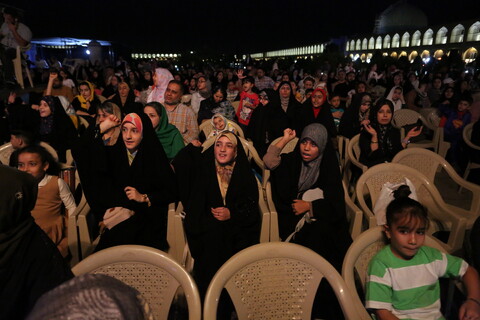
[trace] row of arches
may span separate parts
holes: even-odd
[[[306,46],[301,47],[271,51],[263,53],[257,53],[251,54],[251,57],[255,59],[260,58],[278,57],[287,56],[294,56],[314,54],[318,54],[323,53],[324,49],[324,44],[320,44],[316,45]]]
[[[430,28],[424,32],[423,37],[419,29],[412,34],[406,32],[401,36],[397,33],[392,36],[388,35],[375,37],[347,41],[346,46],[346,51],[365,50],[386,49],[404,47],[411,47],[423,45],[446,44],[448,40],[448,30],[446,27],[441,27],[437,32],[434,38],[434,31]],[[451,30],[449,43],[459,43],[464,42],[465,27],[460,23]],[[480,21],[477,21],[470,26],[467,33],[466,41],[480,41]]]
[[[429,58],[433,57],[436,59],[442,59],[443,56],[449,54],[449,52],[446,53],[440,49],[433,52],[433,53],[428,50],[423,50],[420,54],[418,51],[414,50],[409,53],[405,51],[396,52],[396,51],[390,53],[384,52],[383,55],[385,56],[389,56],[393,58],[399,58],[403,56],[407,57],[409,61],[413,62],[417,56],[420,56],[426,63]],[[477,48],[471,47],[463,52],[462,57],[466,62],[470,62],[477,58],[478,52]],[[353,53],[348,56],[354,61],[360,59],[361,61],[369,63],[372,57],[373,53],[353,54]]]

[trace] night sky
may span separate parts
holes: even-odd
[[[115,41],[130,47],[135,51],[180,52],[193,50],[206,52],[229,53],[258,52],[318,43],[337,36],[367,33],[373,31],[375,17],[397,0],[311,1],[305,0],[179,0],[175,1],[159,0],[84,0],[80,1],[26,0],[16,0],[12,1],[0,0],[5,4],[9,4],[25,10],[25,22],[32,30],[35,37],[51,37],[56,36],[86,38]],[[425,12],[429,20],[429,24],[433,25],[480,17],[480,1],[472,0],[426,0],[418,1],[408,0]]]

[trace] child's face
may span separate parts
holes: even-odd
[[[340,105],[340,97],[338,96],[334,96],[330,101],[330,103],[335,109],[339,107]]]
[[[394,91],[392,95],[392,100],[395,101],[399,100],[401,96],[402,92],[402,91],[397,89],[395,90]]]
[[[21,148],[23,140],[20,138],[12,134],[10,136],[10,142],[14,150]]]
[[[470,105],[468,101],[460,100],[458,104],[457,109],[458,111],[463,112],[470,109]]]
[[[414,257],[418,250],[423,244],[425,240],[426,222],[417,217],[411,217],[404,215],[400,217],[389,226],[385,225],[385,231],[387,236],[390,240],[390,246],[393,254],[400,259],[409,260]]]
[[[45,173],[49,166],[48,162],[42,164],[42,160],[39,154],[33,153],[24,152],[19,155],[18,160],[18,169],[21,171],[26,172],[30,174],[38,180],[42,179]]]
[[[227,90],[231,92],[235,90],[236,89],[235,87],[235,83],[233,82],[229,82],[227,88]]]
[[[215,103],[219,103],[223,101],[223,95],[221,91],[217,91],[213,96],[214,100]]]
[[[250,82],[247,81],[243,83],[242,86],[243,90],[246,92],[252,91],[251,90],[253,87],[255,85]]]
[[[225,120],[224,122],[223,118],[219,117],[215,117],[213,121],[216,129],[219,130],[223,130],[225,127]]]

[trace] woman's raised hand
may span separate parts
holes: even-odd
[[[283,141],[284,139],[287,143],[294,139],[296,136],[296,131],[289,128],[288,128],[284,130]]]
[[[115,115],[111,114],[101,123],[100,124],[100,128],[102,133],[103,133],[116,126],[120,125],[120,119],[118,119]]]
[[[377,132],[376,131],[370,124],[369,122],[368,124],[364,124],[364,126],[365,130],[373,136],[377,136]]]

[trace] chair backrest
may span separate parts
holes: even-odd
[[[451,230],[448,241],[445,245],[445,249],[449,252],[453,252],[461,248],[465,234],[466,222],[464,218],[451,210],[443,200],[438,191],[425,175],[415,169],[396,163],[384,163],[372,167],[363,173],[357,182],[356,189],[356,193],[360,207],[366,216],[369,223],[370,228],[376,226],[376,220],[371,208],[373,208],[385,183],[403,183],[406,177],[411,181],[415,188],[418,197],[418,201],[428,209],[430,219],[434,222],[438,222],[441,226]],[[434,229],[437,223],[431,223],[429,232],[438,231]],[[370,195],[371,207],[367,204],[365,199],[366,195]]]
[[[437,154],[426,149],[416,148],[405,149],[400,152],[392,159],[392,163],[398,163],[413,168],[422,173],[426,176],[432,185],[435,185],[435,177],[439,167],[444,169],[444,170],[451,179],[461,187],[471,191],[472,195],[472,199],[469,210],[459,207],[451,205],[450,206],[453,210],[462,215],[464,215],[467,220],[467,228],[471,227],[476,219],[480,214],[480,186],[467,181],[457,174],[454,168],[443,158]]]
[[[473,142],[472,144],[471,137],[474,123],[468,123],[464,128],[462,133],[465,143],[470,147],[476,150],[480,150],[480,146],[476,145]]]
[[[320,282],[324,278],[328,281],[336,295],[346,319],[369,319],[358,313],[354,306],[352,295],[339,274],[325,259],[306,247],[290,243],[278,242],[270,242],[256,245],[248,248],[231,257],[219,270],[211,281],[205,297],[204,310],[204,319],[215,320],[219,298],[224,287],[232,298],[239,320],[255,318],[262,319],[310,319],[311,311],[316,292]]]
[[[1,146],[0,147],[0,163],[1,163],[8,166],[9,165],[10,157],[14,150],[10,142],[8,142]]]
[[[40,146],[44,147],[53,157],[55,161],[58,161],[58,154],[56,150],[49,144],[45,142],[41,141],[40,144]]]
[[[359,161],[360,156],[360,152],[361,152],[359,143],[360,135],[361,134],[358,134],[353,137],[350,140],[347,146],[347,149],[348,161],[352,163],[359,168],[364,172],[369,168],[363,164]]]
[[[187,302],[189,311],[189,320],[201,319],[201,303],[197,287],[192,278],[185,269],[165,253],[159,250],[149,247],[134,245],[123,245],[105,249],[88,257],[75,266],[71,271],[76,275],[88,273],[105,274],[118,279],[138,290],[148,303],[151,308],[156,319],[167,319],[172,301],[179,286],[183,288]]]
[[[352,293],[357,293],[355,273],[360,282],[362,292],[365,292],[365,286],[367,278],[368,266],[371,260],[387,243],[384,236],[383,227],[379,226],[369,229],[359,235],[350,246],[345,256],[342,268],[342,276],[346,284]],[[424,245],[435,248],[445,253],[446,252],[442,245],[434,238],[426,235]],[[365,310],[361,301],[357,294],[354,298],[357,308]]]
[[[409,109],[400,109],[396,111],[395,111],[393,115],[392,124],[395,127],[399,129],[406,125],[416,123],[420,118],[424,124],[426,121],[421,114],[413,110]]]

